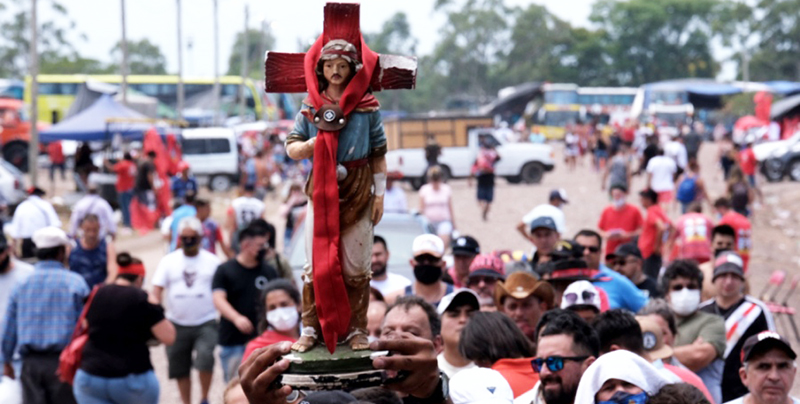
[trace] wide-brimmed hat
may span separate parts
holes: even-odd
[[[532,295],[534,295],[550,307],[553,305],[555,294],[553,287],[547,282],[539,280],[533,274],[523,271],[518,271],[509,275],[505,281],[498,281],[495,288],[495,301],[497,306],[501,306],[501,301],[508,296],[518,299],[524,299]]]

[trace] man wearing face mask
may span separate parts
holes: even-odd
[[[613,202],[603,210],[597,226],[600,231],[601,236],[606,240],[606,246],[605,251],[607,255],[614,252],[619,245],[630,243],[634,237],[638,236],[641,232],[643,224],[643,218],[638,208],[634,205],[627,203],[627,189],[621,185],[613,185],[610,190],[610,194]]]
[[[176,379],[183,403],[191,404],[191,371],[192,363],[198,371],[201,385],[201,397],[207,399],[213,374],[214,361],[213,350],[217,343],[217,311],[214,306],[211,290],[212,282],[220,262],[216,255],[201,248],[201,241],[203,233],[202,223],[195,217],[186,217],[179,222],[176,230],[181,248],[166,255],[160,261],[153,278],[153,295],[158,303],[163,303],[163,293],[166,289],[167,310],[166,318],[172,322],[176,331],[176,339],[174,344],[167,349],[169,379]]]
[[[744,293],[744,276],[742,259],[736,253],[729,251],[720,254],[714,261],[714,270],[713,281],[718,291],[716,298],[702,303],[700,310],[705,312],[721,316],[725,319],[726,339],[725,362],[722,381],[722,391],[723,403],[747,394],[747,389],[742,382],[739,376],[739,369],[742,365],[740,353],[746,340],[750,337],[764,331],[777,331],[771,312],[764,303],[757,299]]]
[[[661,285],[666,294],[666,299],[675,314],[678,330],[674,345],[674,357],[682,364],[699,375],[717,403],[722,402],[721,380],[724,363],[722,359],[726,348],[726,339],[725,326],[721,316],[699,311],[701,286],[703,281],[703,276],[696,263],[690,260],[676,260],[668,266],[662,278]]]
[[[442,281],[442,274],[446,264],[442,259],[444,252],[444,242],[438,236],[431,234],[423,234],[415,238],[412,245],[413,258],[409,261],[414,271],[415,281],[403,289],[388,296],[386,300],[391,304],[400,296],[407,295],[414,295],[420,297],[435,308],[444,296],[455,291],[453,286]]]
[[[228,381],[235,373],[241,361],[247,342],[256,336],[255,326],[259,321],[258,310],[261,293],[269,281],[278,278],[278,272],[264,261],[268,246],[269,229],[264,219],[256,219],[249,223],[239,234],[239,252],[235,257],[220,265],[214,276],[212,286],[214,303],[221,316],[219,331],[220,359],[223,366],[225,380]]]

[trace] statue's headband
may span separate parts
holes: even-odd
[[[362,64],[358,56],[358,51],[354,45],[344,40],[336,39],[328,42],[321,50],[320,61],[331,60],[339,58],[343,58],[348,62],[354,64],[357,72],[361,68]],[[316,70],[319,75],[321,73],[319,65]]]

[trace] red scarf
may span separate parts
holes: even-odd
[[[350,305],[343,277],[340,257],[339,196],[336,169],[339,131],[331,132],[319,130],[315,144],[313,164],[313,179],[314,187],[312,198],[314,213],[312,258],[313,278],[316,307],[325,344],[330,353],[334,352],[339,337],[347,334],[350,324]],[[362,37],[361,42],[363,65],[348,84],[339,104],[346,117],[359,105],[367,92],[373,72],[378,60],[378,54],[368,48]],[[322,34],[307,52],[304,60],[306,85],[309,92],[308,99],[316,110],[320,109],[325,102],[317,90],[319,86],[315,69],[324,45]]]

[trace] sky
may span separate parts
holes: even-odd
[[[185,76],[212,76],[214,71],[213,44],[213,0],[127,0],[126,5],[127,40],[148,39],[159,46],[166,58],[168,72],[178,72],[177,20],[177,1],[182,1],[183,70]],[[314,34],[321,31],[325,0],[218,0],[219,16],[219,56],[218,64],[221,74],[225,74],[236,33],[243,30],[245,22],[245,6],[249,7],[249,28],[257,28],[268,23],[277,41],[275,51],[297,52],[299,42],[308,44]],[[82,56],[97,59],[103,62],[112,62],[110,50],[121,37],[121,0],[59,0],[68,10],[69,18],[76,22],[75,29],[71,31],[71,41]],[[445,22],[444,15],[433,11],[434,0],[361,0],[361,27],[363,32],[378,32],[385,21],[400,10],[407,14],[413,35],[418,41],[418,56],[431,53],[439,36],[438,32]],[[523,7],[532,3],[542,4],[558,17],[569,22],[574,26],[590,27],[588,19],[594,0],[505,0],[506,5]],[[39,2],[39,19],[44,21],[58,17],[45,2]],[[80,34],[86,35],[86,40],[81,39]],[[725,67],[721,75],[726,76]]]

